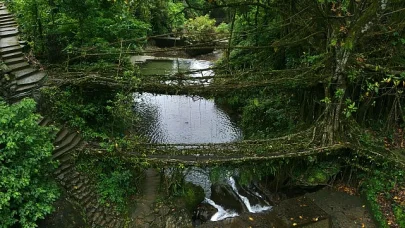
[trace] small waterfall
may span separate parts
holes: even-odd
[[[217,221],[222,220],[226,218],[235,217],[239,215],[236,212],[230,211],[225,210],[224,208],[219,205],[218,206],[215,202],[208,198],[205,198],[205,202],[211,205],[217,209],[218,211],[212,216],[210,220],[213,221]]]
[[[262,212],[263,211],[269,210],[273,207],[269,206],[262,206],[258,204],[252,206],[248,198],[244,196],[241,195],[236,187],[236,185],[235,181],[233,177],[229,177],[229,184],[230,184],[232,188],[235,192],[241,199],[244,203],[249,212],[254,213]]]

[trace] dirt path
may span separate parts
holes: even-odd
[[[148,168],[145,173],[145,180],[143,186],[142,195],[138,200],[137,198],[137,203],[135,211],[133,212],[131,216],[133,223],[133,227],[151,227],[155,219],[153,208],[153,205],[157,197],[158,193],[158,189],[160,181],[160,176],[158,172],[152,168]]]

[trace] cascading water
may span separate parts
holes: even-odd
[[[208,204],[215,208],[217,212],[211,216],[210,221],[217,221],[232,217],[235,217],[239,215],[236,208],[225,208],[218,203],[211,199],[212,189],[211,191],[212,185],[209,175],[210,170],[196,167],[192,167],[187,171],[185,173],[185,181],[201,187],[203,188],[205,195],[205,200],[202,202]],[[242,195],[236,186],[236,181],[232,176],[230,177],[225,177],[222,182],[223,185],[229,186],[231,190],[237,198],[226,200],[233,200],[236,202],[242,202],[248,213],[257,213],[265,211],[271,210],[272,207],[265,202],[260,194],[254,191],[253,190],[251,194],[252,196],[250,201],[248,197]],[[255,202],[259,201],[263,202],[262,204],[256,203],[252,203],[252,197],[255,197]]]
[[[205,198],[205,202],[211,205],[217,209],[218,211],[212,216],[210,220],[213,221],[219,221],[227,218],[239,216],[238,215],[236,212],[228,210],[226,210],[221,206],[216,204],[215,202],[208,198]]]
[[[229,177],[228,181],[232,188],[235,192],[240,198],[244,203],[249,212],[254,213],[262,212],[265,211],[269,210],[273,207],[269,206],[263,206],[259,204],[255,205],[252,205],[247,197],[241,195],[237,189],[235,181],[233,177]],[[260,197],[260,198],[262,197],[258,194]]]

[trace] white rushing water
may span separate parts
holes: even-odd
[[[208,198],[205,198],[205,202],[206,202],[214,207],[218,210],[211,218],[210,220],[213,221],[218,221],[222,220],[226,218],[235,217],[239,215],[236,212],[232,211],[225,210],[222,206],[216,204],[215,202]]]
[[[240,198],[244,203],[249,212],[254,213],[256,213],[269,210],[273,207],[270,206],[263,206],[258,204],[256,205],[252,205],[247,197],[241,195],[236,187],[235,181],[233,177],[229,177],[229,183],[234,191]]]

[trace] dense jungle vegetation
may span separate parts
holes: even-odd
[[[230,92],[225,96],[215,98],[217,102],[229,105],[239,116],[239,121],[248,139],[267,139],[311,129],[313,140],[319,147],[349,142],[353,151],[344,160],[351,170],[351,179],[369,201],[372,210],[381,227],[405,227],[405,185],[404,174],[405,154],[404,150],[405,106],[404,94],[405,82],[405,2],[400,0],[148,0],[7,0],[8,7],[16,14],[23,37],[31,46],[30,60],[36,62],[35,57],[41,60],[42,66],[51,72],[61,72],[78,75],[101,74],[109,80],[126,84],[126,87],[110,87],[91,82],[52,87],[43,90],[38,109],[60,123],[65,123],[81,132],[87,141],[97,143],[108,150],[109,154],[105,156],[89,154],[80,155],[78,165],[97,179],[104,203],[114,203],[125,209],[125,199],[136,191],[137,184],[127,181],[138,178],[140,169],[149,166],[145,163],[134,169],[132,160],[121,159],[120,152],[133,147],[143,139],[133,134],[137,119],[132,115],[132,93],[139,86],[141,76],[136,68],[129,63],[128,56],[142,52],[150,38],[161,35],[181,36],[188,40],[192,46],[211,45],[223,50],[223,56],[216,66],[216,83],[230,84]],[[29,188],[43,188],[43,193],[16,202],[12,201],[29,190],[27,182],[14,186],[14,196],[0,195],[0,216],[8,224],[20,223],[24,227],[33,227],[37,219],[50,212],[51,203],[58,197],[53,182],[44,181],[49,177],[36,176],[46,172],[30,169],[38,163],[44,169],[52,169],[50,159],[49,129],[35,128],[34,106],[30,100],[17,105],[9,106],[2,102],[0,112],[8,112],[0,117],[0,136],[8,135],[12,138],[0,137],[0,163],[7,168],[7,178],[0,179],[0,189],[10,187],[13,170],[21,169],[34,174]],[[32,163],[16,167],[24,157],[16,159],[17,149],[13,143],[38,131],[35,139],[25,141],[24,148],[32,148]],[[315,159],[305,164],[316,170],[326,167]],[[27,213],[24,208],[39,200],[42,204]],[[10,126],[22,127],[17,121],[30,121],[27,129],[14,129]],[[243,89],[231,90],[234,84],[253,85]],[[228,40],[226,46],[217,45],[216,39]],[[246,167],[244,174],[248,176],[253,175]],[[383,206],[387,201],[390,207]]]

